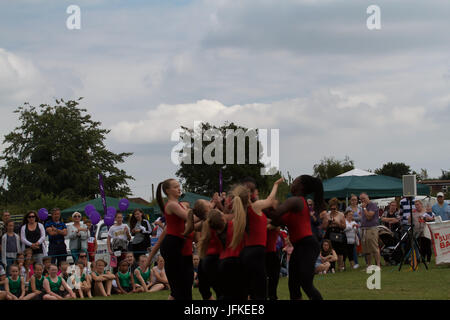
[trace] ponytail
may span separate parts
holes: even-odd
[[[244,234],[247,224],[247,215],[248,199],[249,191],[246,187],[242,186],[237,186],[233,191],[234,195],[232,213],[234,214],[233,223],[233,236],[230,245],[231,249],[236,249],[244,238]]]
[[[224,220],[223,215],[218,209],[213,209],[209,212],[207,220],[203,222],[202,227],[201,236],[199,240],[199,254],[200,258],[205,258],[211,238],[211,229],[216,231],[220,231],[224,229],[227,223]]]
[[[318,178],[307,175],[302,175],[294,180],[291,191],[294,195],[300,195],[305,196],[314,193],[314,199],[313,197],[314,203],[315,211],[321,213],[325,208],[324,193],[322,181]],[[302,185],[302,189],[299,188],[300,184]]]
[[[167,196],[166,191],[166,190],[170,188],[170,184],[173,179],[167,179],[157,185],[156,196],[158,205],[162,213],[164,213],[164,206],[165,206],[162,195],[162,190]]]

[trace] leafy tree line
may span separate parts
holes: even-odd
[[[123,197],[132,193],[126,181],[134,178],[118,167],[123,161],[133,153],[115,153],[107,149],[104,142],[110,130],[101,128],[101,123],[92,119],[85,109],[79,107],[79,100],[57,100],[55,105],[42,104],[36,107],[26,103],[14,111],[19,115],[20,125],[5,136],[3,142],[7,147],[3,150],[0,160],[6,164],[0,168],[1,190],[0,188],[1,200],[4,205],[12,204],[33,205],[46,204],[66,205],[95,197],[99,193],[98,174],[103,174],[106,194],[113,197]]]

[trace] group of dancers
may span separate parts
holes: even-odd
[[[280,263],[276,250],[276,244],[281,226],[287,227],[291,243],[294,248],[289,261],[289,278],[288,283],[291,300],[302,299],[301,288],[310,299],[323,299],[320,293],[313,285],[315,263],[320,251],[318,242],[312,234],[309,211],[305,196],[314,193],[314,201],[318,209],[324,209],[323,184],[320,179],[305,174],[295,179],[290,187],[292,196],[279,205],[276,199],[277,189],[283,178],[276,181],[269,196],[265,199],[260,199],[256,183],[252,178],[246,178],[239,184],[232,187],[223,203],[217,201],[197,200],[191,209],[178,202],[181,192],[180,183],[174,179],[168,179],[160,183],[157,188],[157,200],[166,221],[165,229],[150,254],[150,261],[159,249],[165,261],[165,269],[171,291],[168,299],[183,300],[192,300],[192,286],[194,270],[192,260],[193,242],[197,243],[198,252],[201,260],[198,269],[199,290],[204,300],[214,300],[213,289],[218,300],[256,300],[277,299],[277,291]],[[162,192],[166,195],[167,200],[164,204]]]

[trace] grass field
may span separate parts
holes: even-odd
[[[316,275],[314,279],[314,284],[321,293],[324,299],[331,300],[450,300],[450,266],[436,266],[433,260],[427,271],[424,265],[420,264],[418,270],[414,272],[410,271],[410,265],[403,266],[400,272],[396,266],[382,267],[381,274],[381,289],[368,290],[366,283],[369,276],[364,267],[354,270],[350,270],[334,274],[320,275]],[[95,297],[92,299],[107,300],[167,300],[168,295],[168,291],[161,291],[163,292],[134,294],[126,295],[113,295],[112,297],[104,298]],[[278,297],[282,300],[289,300],[289,294],[287,278],[281,278],[278,288]],[[193,299],[198,300],[202,299],[197,289],[193,289]]]

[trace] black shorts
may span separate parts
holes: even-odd
[[[134,289],[131,287],[122,287],[122,289],[128,293],[132,291]]]
[[[18,298],[20,298],[20,297],[22,293],[21,289],[19,292],[13,293],[11,291],[11,295],[12,294]]]

